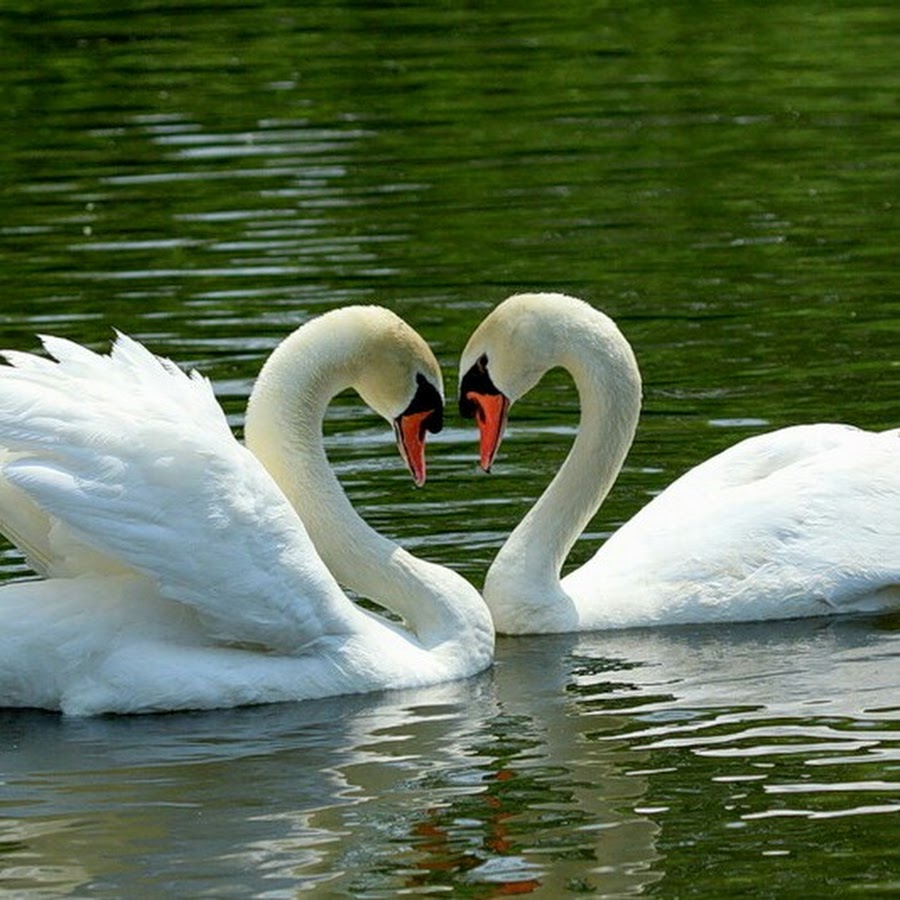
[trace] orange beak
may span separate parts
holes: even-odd
[[[479,393],[475,391],[468,391],[465,396],[474,406],[476,420],[480,435],[480,466],[485,472],[489,472],[504,435],[506,426],[509,401],[503,393]]]
[[[403,414],[394,421],[394,429],[399,451],[410,472],[417,487],[422,487],[425,483],[426,477],[425,445],[428,419],[434,414],[434,410],[423,410],[418,412]]]

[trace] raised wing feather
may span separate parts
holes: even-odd
[[[58,362],[16,352],[5,354],[13,366],[0,368],[0,446],[6,451],[1,474],[12,488],[23,491],[50,517],[49,535],[39,551],[47,556],[54,552],[53,529],[56,524],[109,561],[140,571],[156,581],[162,596],[192,606],[218,639],[257,643],[285,652],[295,651],[322,636],[352,631],[356,612],[318,557],[299,517],[259,462],[234,439],[208,381],[156,357],[132,339],[119,335],[109,356],[102,356],[60,338],[44,338],[44,345]]]

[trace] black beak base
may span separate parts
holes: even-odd
[[[483,354],[470,368],[461,379],[459,391],[459,411],[462,418],[473,419],[477,417],[479,410],[479,405],[468,396],[472,393],[478,395],[497,395],[501,393],[494,384],[489,374],[487,356]]]

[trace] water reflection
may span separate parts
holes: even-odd
[[[212,887],[223,877],[254,890],[277,890],[279,884],[340,883],[356,896],[405,887],[467,882],[488,885],[479,897],[509,887],[563,886],[584,871],[584,858],[612,867],[622,885],[631,882],[630,868],[644,869],[652,826],[637,817],[615,813],[614,801],[633,796],[637,783],[602,797],[616,781],[615,765],[600,759],[574,770],[573,721],[541,721],[533,714],[506,709],[509,680],[534,671],[526,658],[512,657],[499,675],[423,692],[208,715],[77,722],[45,716],[9,715],[4,723],[3,769],[8,790],[2,803],[9,865],[28,855],[71,861],[82,875],[65,886],[112,885],[126,891],[131,877],[110,869],[107,861],[151,853],[171,878],[186,858],[192,860],[194,885]],[[556,659],[554,677],[538,689],[552,710],[563,670]]]
[[[734,844],[762,853],[770,844],[764,826],[775,817],[804,817],[807,821],[899,811],[896,783],[873,774],[876,766],[900,760],[895,675],[900,648],[897,632],[868,621],[624,632],[606,635],[503,640],[494,672],[470,681],[420,691],[204,714],[79,721],[38,714],[4,714],[0,752],[3,883],[81,891],[93,885],[117,894],[181,883],[189,867],[195,892],[225,883],[246,892],[276,892],[321,884],[357,896],[467,884],[475,897],[543,889],[555,897],[577,888],[618,896],[636,893],[661,879],[703,814],[732,824]],[[154,859],[150,882],[139,865],[120,866],[122,860]],[[702,814],[691,799],[704,797]]]

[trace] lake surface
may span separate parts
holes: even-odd
[[[212,379],[237,433],[254,376],[269,350],[301,321],[337,305],[380,302],[405,316],[436,348],[452,398],[458,353],[480,318],[507,294],[526,289],[573,292],[614,316],[635,347],[646,385],[640,433],[617,487],[573,552],[574,564],[681,472],[744,436],[791,423],[830,420],[876,429],[900,426],[900,296],[897,271],[900,150],[900,18],[891,4],[531,3],[478,9],[452,4],[144,2],[120,11],[89,0],[78,5],[10,3],[0,13],[0,279],[0,346],[34,350],[37,333],[58,333],[102,349],[116,327]],[[399,894],[594,896],[890,896],[900,888],[900,619],[896,616],[499,640],[495,668],[476,679],[426,690],[208,713],[81,721],[33,711],[0,711],[0,892],[12,896],[394,897]],[[396,455],[389,429],[350,396],[338,398],[327,423],[329,453],[351,498],[371,523],[423,556],[451,566],[479,584],[496,549],[558,467],[575,433],[578,406],[570,382],[555,374],[518,406],[493,475],[476,477],[476,434],[454,415],[430,446],[428,485],[417,492]],[[18,552],[0,542],[0,580],[27,574]]]

